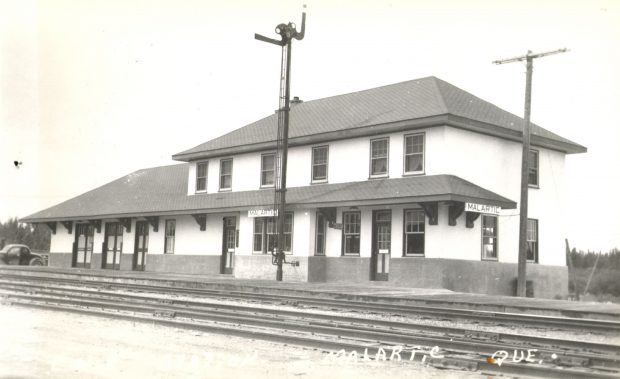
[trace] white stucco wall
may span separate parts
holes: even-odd
[[[520,143],[449,127],[436,127],[428,129],[329,142],[328,183],[337,183],[368,180],[369,175],[370,139],[389,137],[389,178],[403,177],[403,140],[405,134],[425,132],[425,175],[448,174],[454,175],[515,201],[519,201],[521,150]],[[564,241],[564,172],[565,154],[533,146],[539,153],[539,188],[529,189],[529,217],[539,221],[539,264],[565,266]],[[175,254],[192,255],[221,255],[223,214],[209,214],[207,218],[207,231],[201,231],[192,216],[169,216],[160,218],[159,232],[155,233],[150,226],[149,254],[164,254],[165,219],[176,219]],[[448,258],[474,260],[481,260],[481,218],[477,219],[473,228],[465,228],[465,215],[460,215],[456,226],[448,226],[448,205],[439,205],[439,226],[426,225],[425,248],[427,258]],[[517,263],[519,219],[517,210],[503,210],[498,221],[498,258],[500,262]],[[261,152],[233,156],[232,191],[259,190],[260,184]],[[316,209],[298,210],[294,214],[293,236],[293,256],[314,256],[315,243]],[[311,159],[312,145],[290,148],[289,153],[288,187],[311,185]],[[246,211],[227,214],[236,217],[239,231],[239,245],[234,252],[238,255],[253,255],[253,218],[247,217]],[[403,209],[417,207],[417,204],[392,206],[392,258],[401,258],[403,247]],[[372,212],[376,207],[359,207],[361,214],[361,257],[371,257],[372,229]],[[52,235],[51,252],[70,252],[75,237],[58,223],[56,235]],[[342,252],[342,230],[327,227],[326,232],[326,256],[339,257]],[[207,193],[219,192],[219,172],[220,158],[213,158],[209,161]],[[133,253],[135,223],[133,219],[131,233],[124,232],[123,253]],[[188,195],[195,195],[196,164],[192,161],[189,165]],[[101,233],[94,233],[94,253],[101,253],[105,227],[104,223]],[[342,212],[350,209],[338,207],[336,222],[342,223]]]
[[[427,174],[443,173],[455,175],[517,202],[517,210],[502,210],[499,221],[498,261],[516,263],[518,259],[519,215],[521,155],[522,147],[520,143],[448,127],[444,130],[444,139],[441,147],[442,157],[436,166],[429,164]],[[564,237],[564,170],[565,154],[533,146],[532,148],[539,151],[539,188],[529,188],[528,218],[535,218],[539,220],[539,264],[565,265]],[[476,229],[480,228],[480,218],[476,222]],[[429,146],[428,151],[434,150],[435,146]],[[446,238],[459,237],[453,234]],[[428,162],[433,160],[429,154]]]
[[[403,173],[403,159],[404,135],[414,132],[401,133],[383,134],[371,137],[362,137],[312,145],[291,147],[288,152],[287,187],[307,186],[312,184],[311,177],[312,148],[316,146],[329,146],[328,176],[328,183],[341,183],[355,181],[363,181],[369,179],[370,159],[370,139],[389,138],[389,161],[388,173],[389,177],[401,177]],[[233,156],[233,168],[232,191],[244,191],[260,189],[261,154],[274,152],[270,150],[256,153],[240,154]],[[228,157],[209,158],[207,186],[207,193],[214,193],[219,192],[219,172],[220,160]],[[414,131],[416,133],[425,133],[426,146],[441,146],[444,138],[444,126]],[[189,162],[188,195],[195,195],[196,177],[196,162]],[[433,158],[442,150],[435,149],[427,152],[429,159],[431,172],[439,172],[438,160]]]
[[[69,234],[66,228],[61,224],[57,222],[56,225],[56,234],[51,234],[50,249],[50,253],[71,253],[72,251],[73,242],[75,241],[75,234]]]

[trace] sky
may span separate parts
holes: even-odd
[[[271,114],[278,106],[280,47],[254,40],[254,32],[276,39],[275,26],[283,22],[301,23],[302,4],[307,4],[306,38],[293,44],[291,95],[311,100],[434,75],[514,114],[523,115],[525,78],[525,66],[521,63],[494,65],[491,61],[537,52],[567,48],[571,51],[539,59],[534,62],[532,109],[532,122],[589,148],[586,154],[569,155],[566,160],[567,209],[567,239],[577,249],[603,251],[620,246],[620,202],[617,197],[620,174],[620,124],[620,1],[608,0],[576,1],[438,1],[405,0],[385,1],[308,1],[113,0],[69,1],[0,0],[0,222],[11,217],[25,217],[142,168],[173,164],[171,156]]]

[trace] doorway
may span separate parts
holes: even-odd
[[[220,274],[232,274],[234,266],[234,255],[236,244],[236,217],[223,217],[223,243],[221,261],[221,265]]]
[[[108,269],[119,270],[123,243],[123,226],[119,223],[113,222],[115,223],[107,223],[105,229],[105,239],[103,248],[102,263],[102,269]]]
[[[391,210],[381,210],[379,211],[373,211],[372,238],[371,273],[371,280],[376,281],[387,281],[389,277],[390,256],[391,248]]]
[[[148,250],[149,234],[148,222],[144,221],[137,221],[136,224],[135,242],[134,246],[133,269],[135,271],[145,271],[146,258]]]
[[[81,268],[91,268],[91,262],[93,249],[94,229],[93,225],[87,224],[76,224],[75,234],[75,238],[72,261],[72,267]]]

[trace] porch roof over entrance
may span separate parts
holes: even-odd
[[[19,220],[30,223],[76,220],[87,220],[111,218],[214,213],[245,210],[256,207],[272,206],[274,199],[274,189],[210,193],[187,195],[188,164],[181,164],[140,170],[52,207]],[[431,175],[389,179],[377,179],[355,182],[316,185],[300,187],[290,187],[287,191],[287,205],[293,208],[304,208],[393,204],[445,201],[472,202],[498,206],[509,209],[517,208],[515,202],[479,186],[453,175]]]

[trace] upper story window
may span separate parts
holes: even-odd
[[[406,135],[404,138],[404,173],[409,174],[424,173],[424,136],[423,132],[418,134]]]
[[[497,245],[497,238],[498,234],[497,225],[497,217],[494,216],[482,215],[482,260],[497,260],[498,256]]]
[[[528,185],[532,187],[539,187],[539,174],[538,176],[539,168],[539,152],[535,150],[530,150],[529,155],[529,161],[528,168],[529,166],[528,177]]]
[[[174,253],[175,231],[176,225],[176,220],[165,220],[165,242],[164,253],[169,254]]]
[[[196,192],[203,192],[207,190],[207,180],[208,166],[208,162],[204,161],[206,162],[198,162],[196,166]]]
[[[219,190],[230,190],[232,187],[232,180],[233,158],[225,159],[220,160],[220,181]]]
[[[539,242],[538,233],[538,220],[534,219],[527,219],[527,253],[526,257],[528,262],[538,263],[538,240]]]
[[[312,182],[327,182],[328,160],[328,146],[321,146],[312,148]]]
[[[404,256],[424,256],[425,228],[425,215],[423,210],[405,210],[404,217],[404,234],[405,247]]]
[[[371,140],[370,159],[370,177],[388,176],[388,162],[389,142],[389,138],[384,138],[380,139]]]
[[[275,154],[272,153],[268,154],[263,154],[261,157],[261,187],[270,187],[274,186],[275,180]]]
[[[343,212],[343,255],[360,255],[360,245],[361,223],[361,215],[359,211],[355,212]]]

